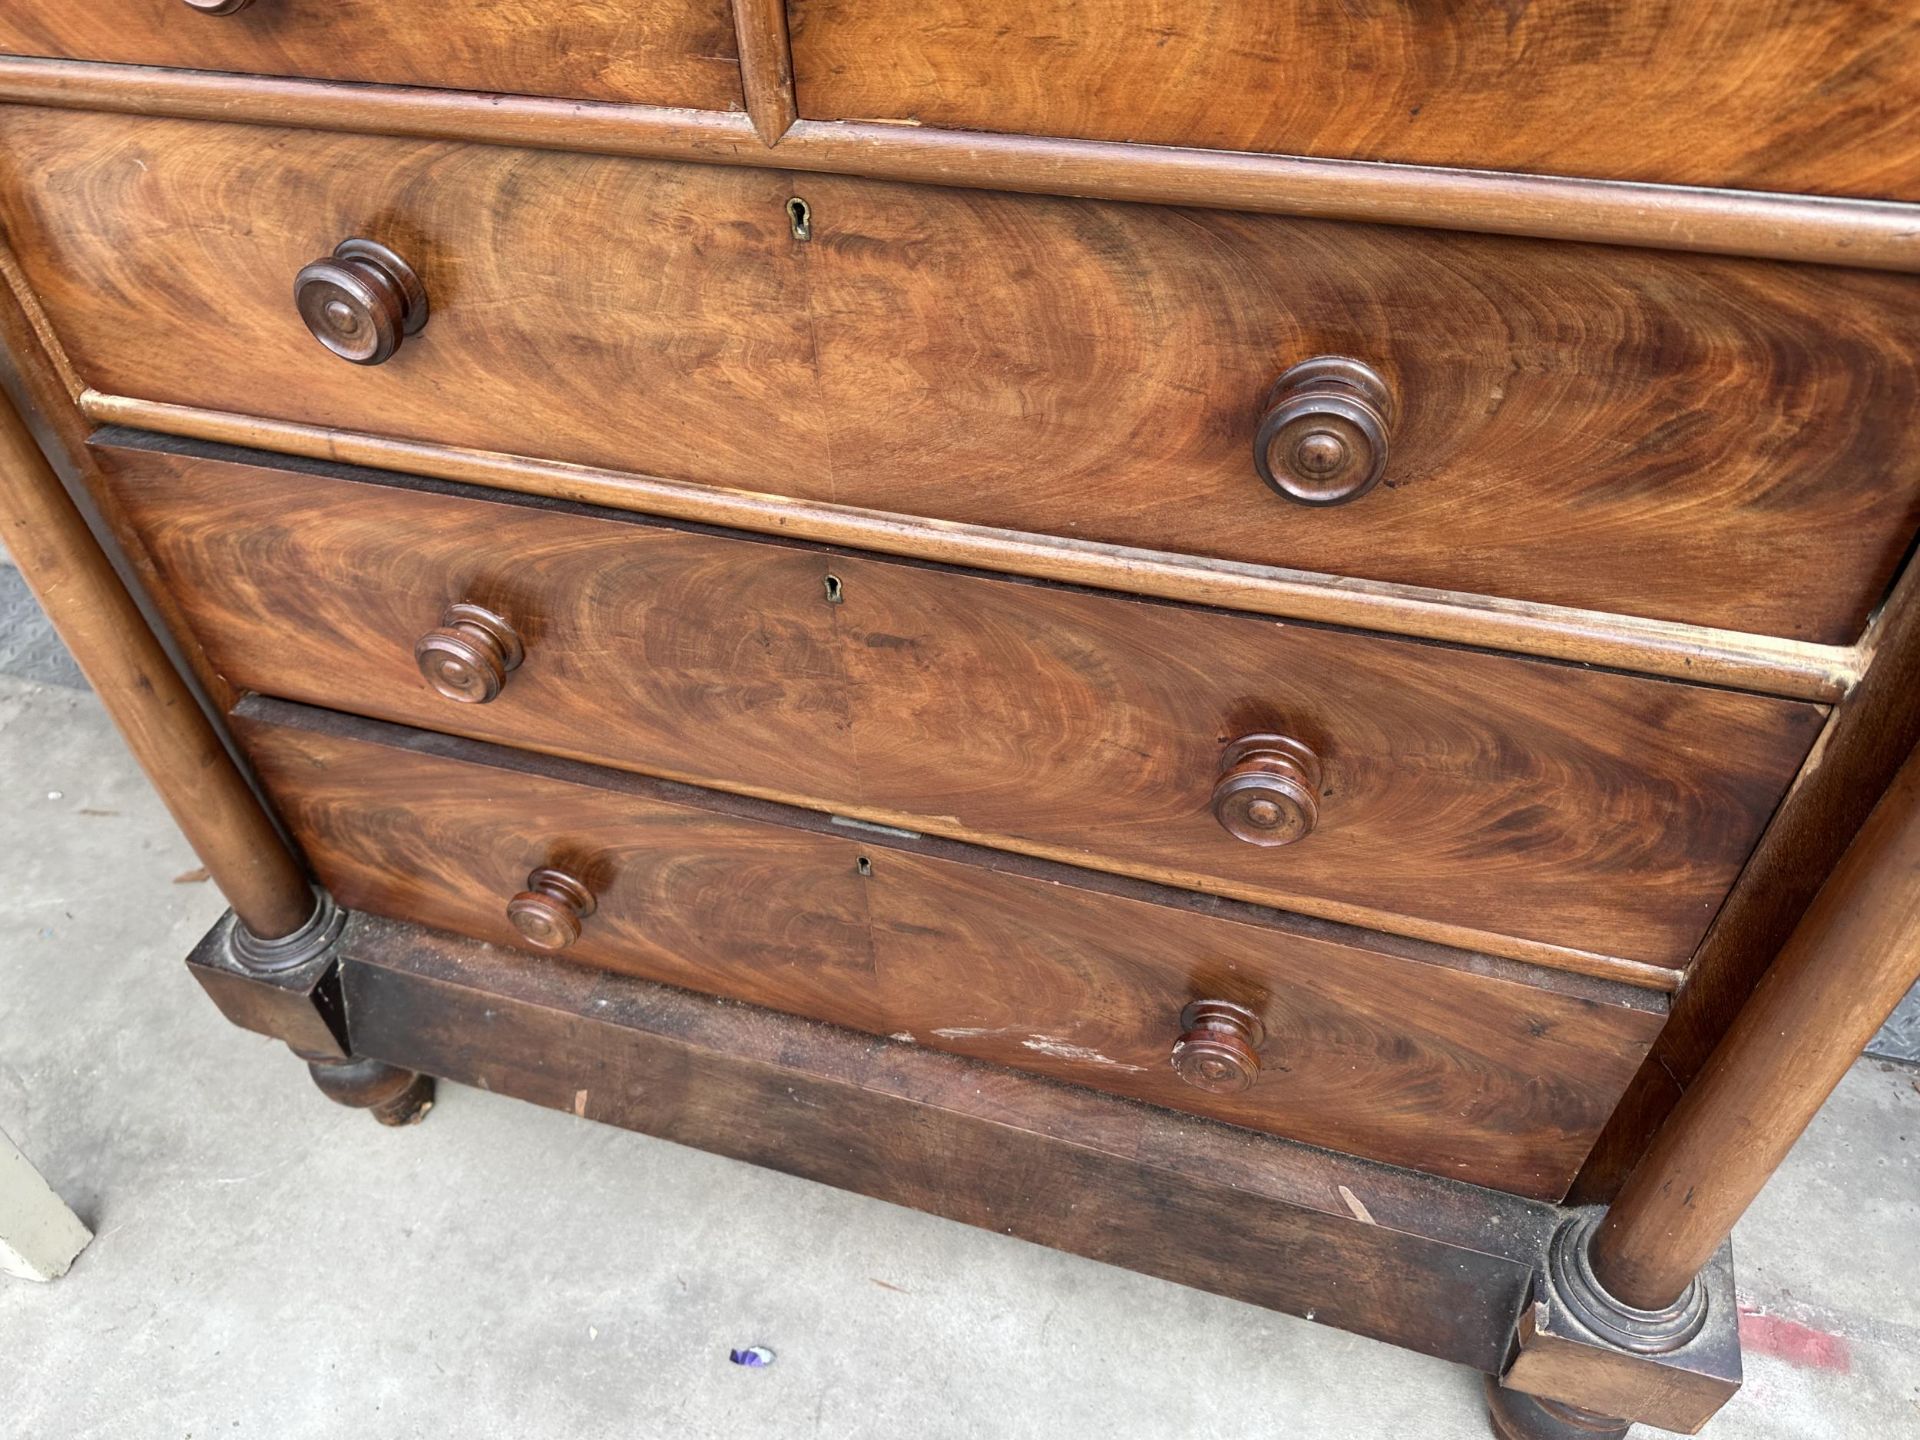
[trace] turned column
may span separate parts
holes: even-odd
[[[191,845],[245,928],[235,947],[263,968],[273,968],[336,927],[337,910],[312,885],[152,631],[9,398],[0,391],[0,537]]]
[[[1595,1232],[1588,1250],[1593,1275],[1611,1296],[1643,1312],[1663,1309],[1681,1297],[1878,1029],[1920,975],[1920,754],[1911,754],[1697,1079],[1667,1119]]]
[[[1552,1238],[1534,1300],[1518,1327],[1507,1371],[1488,1387],[1493,1429],[1504,1440],[1622,1440],[1634,1419],[1694,1433],[1739,1386],[1737,1322],[1730,1270],[1714,1260],[1739,1219],[1891,1010],[1920,975],[1920,750],[1915,751],[1889,786],[1693,1085],[1672,1111],[1609,1209],[1571,1214]]]

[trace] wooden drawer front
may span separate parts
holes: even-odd
[[[717,110],[744,109],[734,27],[727,0],[315,0],[243,0],[244,8],[227,15],[202,14],[183,0],[8,0],[0,10],[0,53],[321,79],[565,97]]]
[[[1659,998],[1572,977],[1538,979],[1524,967],[942,843],[860,833],[801,812],[254,699],[241,707],[237,729],[271,796],[326,883],[345,905],[525,948],[505,912],[535,867],[558,866],[584,879],[595,900],[565,958],[1016,1066],[1337,1149],[1532,1195],[1559,1197],[1661,1022]],[[1186,1085],[1169,1063],[1185,1005],[1210,998],[1253,1009],[1267,1031],[1254,1084],[1232,1096]]]
[[[1851,640],[1885,592],[1920,521],[1920,360],[1905,326],[1920,325],[1920,280],[1739,261],[1233,214],[807,179],[817,223],[812,251],[814,326],[839,502],[1164,550],[1816,640]],[[1358,357],[1386,382],[1393,411],[1382,480],[1360,498],[1320,508],[1280,498],[1255,475],[1251,447],[1278,377],[1312,357]]]
[[[1920,285],[1908,277],[1228,214],[880,184],[840,178],[0,107],[0,218],[88,384],[109,393],[1038,533],[1833,642],[1852,640],[1919,525]],[[1277,377],[1300,361],[1358,356],[1392,391],[1385,478],[1367,495],[1323,509],[1281,498],[1256,475],[1252,448]],[[347,237],[369,235],[399,251],[421,275],[431,302],[428,326],[380,366],[345,364],[308,335],[291,301],[295,274]],[[813,206],[812,241],[795,241],[784,205],[797,192]]]
[[[183,451],[104,450],[112,487],[221,672],[240,688],[804,804],[1391,928],[1447,926],[1484,949],[1499,935],[1673,967],[1683,964],[1812,740],[1824,711],[1811,705],[649,523],[633,518],[296,462],[272,469],[227,452],[128,439]],[[1263,847],[1231,838],[1210,811],[1228,742],[1269,731],[1310,745],[1321,765],[1317,823],[1298,843]],[[524,660],[491,703],[454,703],[434,693],[415,670],[415,645],[459,601],[504,615],[524,640]]]
[[[1903,198],[1920,198],[1920,143],[1907,101],[1920,85],[1920,12],[1906,0],[1880,5],[1800,0],[1555,0],[1534,4],[1408,4],[1401,0],[1213,0],[1199,5],[1136,0],[917,0],[906,24],[897,9],[860,0],[788,0],[800,113],[810,118],[906,120],[939,127],[1702,185]]]

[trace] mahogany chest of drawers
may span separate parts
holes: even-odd
[[[1495,1431],[1528,1440],[1702,1426],[1740,1383],[1727,1231],[1920,965],[1920,348],[1920,4],[1485,5],[837,0],[15,0],[0,17],[0,522],[7,542],[234,908],[189,963],[228,1019],[288,1042],[329,1096],[399,1125],[424,1115],[436,1076],[498,1090],[1230,1294],[1456,1360],[1486,1372]]]

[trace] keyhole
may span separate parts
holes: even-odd
[[[811,212],[807,202],[803,198],[795,197],[787,200],[786,209],[789,217],[792,235],[796,241],[809,241],[811,237]]]
[[[844,599],[842,581],[837,575],[829,574],[825,576],[824,588],[828,603],[837,605],[842,603]]]
[[[870,857],[862,855],[857,858],[857,873],[862,876],[872,876],[872,863]]]

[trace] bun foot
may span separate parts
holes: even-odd
[[[392,1066],[372,1059],[337,1061],[308,1059],[308,1068],[317,1087],[331,1100],[345,1106],[369,1110],[380,1124],[390,1126],[412,1125],[423,1119],[434,1102],[435,1082],[431,1076]]]
[[[1598,1415],[1581,1409],[1502,1387],[1494,1376],[1486,1376],[1485,1382],[1492,1433],[1499,1440],[1624,1440],[1631,1426],[1629,1421]]]

